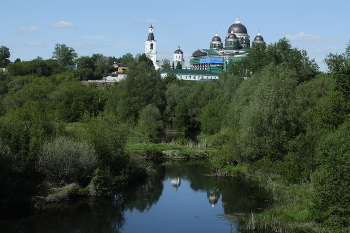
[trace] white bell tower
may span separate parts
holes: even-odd
[[[155,67],[157,69],[158,67],[156,63],[157,61],[157,55],[156,44],[156,40],[154,38],[153,29],[152,24],[149,28],[149,32],[148,37],[145,43],[145,54],[152,60]]]

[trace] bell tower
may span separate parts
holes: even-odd
[[[149,32],[148,37],[145,43],[145,54],[152,60],[155,67],[157,68],[156,61],[157,63],[157,56],[156,43],[156,39],[155,41],[153,32],[154,30],[152,26],[152,24],[149,28]]]

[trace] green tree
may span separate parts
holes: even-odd
[[[7,66],[10,62],[9,57],[10,59],[10,53],[9,48],[5,46],[1,46],[0,49],[0,68],[3,68]]]
[[[161,70],[170,69],[171,68],[170,61],[168,59],[164,59],[162,65],[161,66]]]
[[[45,176],[48,181],[56,183],[60,182],[65,181],[66,183],[77,182],[85,176],[91,176],[94,170],[97,166],[97,157],[94,150],[93,146],[85,142],[80,142],[74,139],[65,137],[58,137],[51,141],[45,143],[40,150],[38,154],[38,161],[36,165],[38,171],[42,172]]]
[[[77,81],[72,81],[60,84],[55,91],[50,94],[49,98],[55,110],[56,115],[58,119],[67,122],[75,122],[80,120],[86,113],[92,116],[97,116],[103,109],[105,101],[104,92],[92,86],[87,86]]]
[[[155,71],[154,67],[144,61],[137,62],[137,61],[130,64],[128,68],[126,79],[120,82],[111,88],[110,95],[106,104],[106,110],[117,115],[120,120],[136,125],[137,123],[140,111],[147,105],[152,103],[163,113],[166,107],[165,94],[166,87],[158,71]]]
[[[325,60],[326,65],[327,64],[330,75],[335,79],[336,83],[336,90],[340,91],[348,101],[350,98],[350,61],[349,57],[350,45],[349,43],[346,49],[346,52],[342,54],[329,54]]]
[[[205,133],[207,133],[211,135],[216,133],[219,132],[223,124],[223,122],[227,113],[228,105],[228,104],[224,102],[222,98],[218,98],[212,101],[211,101],[204,107],[200,116],[201,127],[201,131]]]
[[[98,57],[95,62],[95,74],[98,76],[102,77],[106,77],[109,72],[110,72],[112,68],[112,63],[111,65],[109,57],[104,56],[102,55],[103,56]]]
[[[182,64],[178,61],[176,65],[176,69],[182,69]]]
[[[350,201],[349,197],[350,189],[350,133],[350,121],[348,120],[335,131],[329,134],[323,139],[319,141],[316,151],[317,164],[319,165],[314,173],[313,178],[314,195],[313,196],[313,206],[311,207],[311,211],[313,218],[327,226],[333,226],[340,230],[348,231],[350,227]]]
[[[122,63],[128,65],[132,63],[133,61],[134,63],[134,59],[132,54],[128,53],[119,58],[120,63]]]
[[[162,116],[158,108],[153,104],[148,104],[141,112],[138,127],[140,131],[144,136],[146,140],[150,140],[152,142],[158,142],[161,138],[164,132],[164,124],[162,118]]]
[[[77,54],[73,48],[66,46],[66,44],[56,44],[55,47],[55,49],[52,56],[52,59],[56,60],[61,64],[65,66],[66,65],[71,65],[73,64],[73,60],[77,57]]]
[[[284,38],[275,43],[269,45],[257,44],[253,45],[249,52],[249,57],[245,58],[240,62],[234,62],[229,64],[228,70],[230,74],[235,75],[239,77],[249,77],[253,74],[259,72],[262,68],[271,63],[279,65],[280,64],[285,63],[286,67],[293,70],[297,73],[299,83],[312,79],[315,75],[319,73],[319,68],[315,62],[314,59],[310,60],[305,50],[299,50],[296,48],[292,48],[290,41]]]
[[[176,105],[175,110],[176,119],[175,124],[175,128],[180,131],[185,133],[189,131],[191,127],[190,116],[189,118],[188,112],[188,108],[186,99],[183,99]]]
[[[278,65],[270,64],[261,71],[243,82],[235,95],[231,104],[234,109],[234,113],[231,119],[227,120],[235,122],[235,119],[239,119],[238,124],[238,130],[237,137],[238,145],[242,153],[242,158],[251,161],[267,156],[273,159],[281,159],[287,150],[287,143],[291,138],[295,136],[295,130],[297,118],[297,114],[291,110],[290,105],[295,96],[294,91],[297,81],[297,77],[295,72],[287,68],[284,64]]]

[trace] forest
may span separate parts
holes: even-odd
[[[289,41],[284,38],[270,45],[256,44],[251,48],[249,57],[240,62],[230,63],[227,71],[220,73],[218,82],[190,82],[177,79],[175,75],[170,73],[163,79],[145,54],[132,55],[127,54],[119,58],[104,56],[100,54],[79,57],[72,48],[57,44],[52,59],[44,60],[39,57],[31,61],[20,61],[10,62],[6,47],[0,50],[0,64],[7,67],[8,72],[0,72],[0,191],[0,212],[15,211],[33,202],[33,198],[47,193],[48,188],[65,186],[70,183],[69,193],[73,195],[104,195],[114,189],[138,182],[146,177],[148,164],[141,156],[129,153],[125,148],[131,140],[146,144],[166,143],[170,134],[179,143],[193,142],[198,144],[203,136],[211,149],[208,162],[212,164],[214,174],[220,176],[254,177],[262,182],[277,182],[283,190],[294,189],[294,194],[302,197],[302,213],[267,212],[259,218],[270,219],[270,231],[292,225],[297,230],[288,232],[346,232],[350,230],[350,60],[350,43],[341,54],[329,54],[325,59],[328,72],[321,72],[315,61],[308,57],[306,51],[293,48]],[[127,63],[126,78],[110,87],[99,88],[94,84],[84,85],[81,80],[100,79],[111,71],[113,62]],[[255,216],[255,224],[250,226],[258,233],[267,223]],[[79,65],[77,69],[66,68],[73,62]]]

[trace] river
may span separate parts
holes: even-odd
[[[258,212],[266,208],[268,204],[266,200],[268,195],[265,190],[253,182],[245,180],[229,179],[219,179],[209,176],[211,170],[205,162],[175,162],[155,166],[153,172],[144,184],[135,186],[109,197],[98,197],[82,198],[54,205],[49,208],[31,214],[12,218],[0,219],[0,232],[47,233],[65,232],[80,233],[87,233],[91,232],[98,233],[120,233],[138,232],[151,233],[161,232],[172,233],[187,232],[214,233],[238,232],[239,226],[239,216],[245,213]]]

